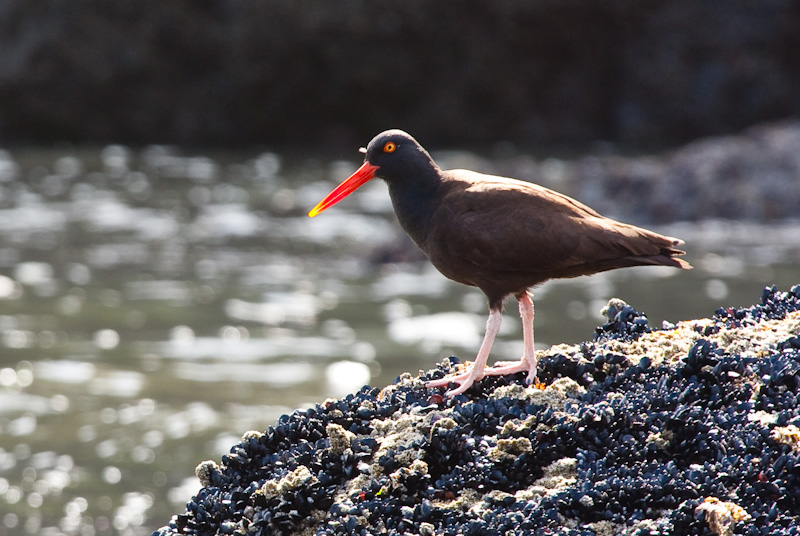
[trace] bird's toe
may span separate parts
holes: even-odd
[[[461,383],[457,389],[448,390],[445,394],[446,397],[453,397],[460,394],[464,392],[472,386],[475,380],[468,380]]]
[[[426,387],[432,388],[445,386],[452,382],[450,378],[446,376],[446,377],[439,379],[426,382]]]
[[[485,375],[505,375],[529,371],[529,363],[523,359],[519,361],[509,362],[498,362],[492,367],[485,369]]]
[[[531,385],[535,385],[537,382],[537,374],[536,367],[532,367],[528,372],[528,374],[526,378],[526,384]]]
[[[451,374],[439,379],[431,380],[426,383],[426,387],[440,387],[449,385],[451,383],[458,383],[460,384],[465,381],[469,378],[470,374],[469,372],[465,372],[458,374]]]
[[[445,393],[445,396],[450,397],[463,393],[473,385],[475,381],[479,379],[471,369],[467,371],[459,374],[451,374],[439,379],[428,381],[425,386],[431,388],[447,386],[453,383],[458,385],[457,389],[449,390]],[[482,373],[479,377],[483,377]]]

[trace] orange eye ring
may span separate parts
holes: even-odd
[[[384,145],[383,149],[385,153],[391,153],[395,151],[396,149],[396,144],[393,142],[388,142]]]

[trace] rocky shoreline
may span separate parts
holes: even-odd
[[[203,485],[188,507],[153,535],[210,534],[345,534],[494,535],[507,534],[612,535],[798,534],[800,525],[800,376],[800,287],[785,292],[767,287],[758,305],[739,309],[719,309],[712,317],[652,328],[644,315],[620,300],[611,300],[606,310],[608,322],[597,330],[593,340],[577,345],[557,345],[540,354],[539,379],[543,385],[524,386],[521,375],[486,378],[461,396],[444,400],[441,389],[425,389],[423,381],[441,376],[459,365],[454,357],[416,378],[407,373],[383,390],[367,386],[341,400],[329,399],[314,408],[285,415],[265,432],[247,432],[222,460],[202,462],[196,470]]]

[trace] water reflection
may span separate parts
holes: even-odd
[[[278,154],[186,156],[171,147],[151,147],[138,151],[115,144],[99,150],[0,150],[0,534],[146,534],[169,519],[200,486],[192,472],[199,461],[219,458],[247,429],[263,430],[284,413],[357,390],[362,384],[384,385],[401,372],[428,368],[451,352],[471,360],[483,334],[486,306],[481,293],[447,281],[408,247],[394,222],[385,185],[375,180],[322,218],[308,219],[304,213],[357,166],[357,162],[306,160]],[[642,269],[549,283],[536,290],[536,345],[581,341],[590,337],[605,301],[618,294],[649,314],[654,324],[705,315],[720,305],[747,304],[756,300],[763,285],[774,282],[785,288],[799,281],[800,234],[795,222],[768,227],[725,222],[709,222],[660,230],[686,238],[696,271]],[[511,305],[494,351],[496,358],[516,359],[522,346],[515,306]],[[453,152],[446,159],[491,171],[492,161]],[[563,171],[556,160],[538,164],[554,182]],[[537,167],[530,158],[518,165]]]

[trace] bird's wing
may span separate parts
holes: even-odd
[[[462,188],[454,188],[445,195],[435,217],[440,221],[448,221],[447,225],[435,225],[436,235],[431,237],[439,258],[430,259],[444,272],[437,262],[460,263],[477,273],[498,274],[516,272],[550,274],[575,270],[592,263],[620,258],[659,255],[662,248],[672,245],[671,240],[651,232],[603,217],[590,208],[566,196],[540,186],[515,180],[491,177]],[[645,236],[656,240],[642,240]]]

